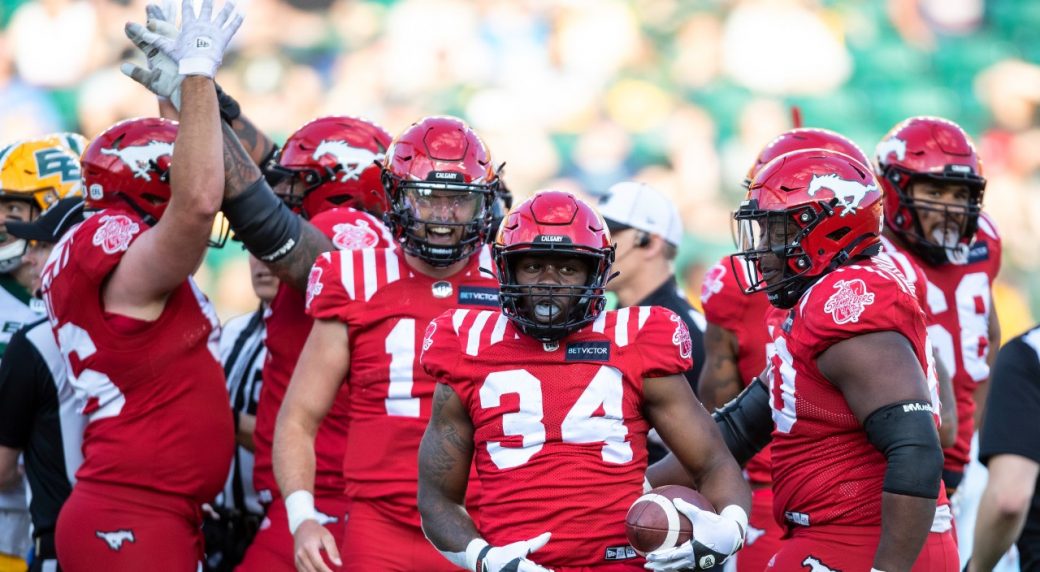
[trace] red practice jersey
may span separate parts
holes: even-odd
[[[857,336],[880,331],[900,332],[911,344],[929,385],[934,416],[938,424],[938,401],[934,368],[923,312],[902,275],[887,259],[876,257],[864,262],[844,266],[824,276],[804,294],[780,326],[773,329],[775,350],[772,356],[771,403],[775,428],[772,442],[774,517],[786,527],[830,525],[879,526],[881,522],[881,493],[887,463],[885,457],[873,446],[839,390],[817,369],[816,358],[832,345]]]
[[[762,373],[773,343],[764,317],[774,310],[764,292],[744,295],[735,275],[728,255],[707,271],[702,285],[701,300],[706,320],[733,333],[738,341],[737,364],[742,383],[746,386],[754,377]],[[745,469],[749,481],[758,484],[767,484],[771,481],[770,456],[770,447],[768,446],[747,462]],[[737,264],[737,271],[744,271],[745,265]]]
[[[94,215],[65,235],[53,252],[45,269],[44,294],[51,323],[68,368],[71,384],[87,398],[82,412],[89,419],[82,442],[84,460],[76,475],[78,480],[141,488],[190,498],[199,503],[212,500],[224,486],[234,446],[234,431],[222,367],[218,359],[219,321],[209,302],[189,278],[170,293],[159,319],[149,322],[106,313],[102,305],[102,287],[134,240],[149,228],[134,212],[110,209]]]
[[[313,324],[313,319],[307,316],[304,307],[304,294],[283,282],[265,314],[267,355],[262,374],[263,383],[258,403],[254,439],[255,447],[254,486],[265,503],[281,496],[273,473],[272,454],[273,436],[277,415],[298,359]],[[342,495],[345,484],[342,475],[342,462],[347,430],[347,398],[343,388],[319,429],[315,441],[316,461],[315,494],[334,496]],[[391,247],[392,237],[383,225],[370,214],[351,208],[336,208],[319,213],[310,222],[331,238],[335,247],[341,250]]]
[[[348,497],[378,504],[387,515],[416,527],[420,526],[417,507],[418,447],[430,416],[435,381],[419,366],[418,357],[427,324],[444,311],[460,307],[477,309],[498,308],[498,281],[478,269],[493,267],[489,248],[484,245],[462,270],[447,279],[435,279],[412,269],[398,250],[378,249],[324,253],[312,267],[307,295],[307,312],[312,318],[338,320],[348,325],[350,369],[347,381],[351,424],[342,465]]]
[[[640,496],[647,462],[646,440],[649,424],[643,415],[643,379],[681,374],[691,367],[691,343],[686,326],[678,316],[664,308],[643,306],[602,313],[596,321],[550,346],[518,332],[500,311],[457,310],[443,314],[427,329],[422,358],[423,367],[439,381],[452,387],[466,408],[474,426],[475,461],[483,493],[479,526],[482,536],[493,545],[501,546],[549,531],[553,534],[547,545],[528,558],[549,567],[595,566],[637,557],[626,541],[624,521],[629,506]]]
[[[964,264],[948,263],[936,266],[928,265],[909,250],[889,242],[886,246],[895,258],[902,256],[915,262],[923,271],[926,279],[925,308],[928,319],[928,331],[937,355],[952,378],[957,405],[958,431],[956,443],[944,452],[945,458],[944,469],[961,474],[969,460],[971,438],[974,432],[975,392],[977,384],[989,379],[989,321],[993,311],[992,284],[999,271],[1002,247],[1001,240],[992,219],[983,213],[979,219],[977,236]]]

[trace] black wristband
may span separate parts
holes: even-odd
[[[232,97],[222,90],[219,84],[215,84],[220,115],[223,121],[230,125],[241,116],[241,109],[239,103]]]
[[[236,236],[253,255],[265,262],[275,262],[288,255],[299,243],[302,230],[301,218],[291,211],[271,189],[264,178],[260,177],[238,196],[224,202],[222,210]]]

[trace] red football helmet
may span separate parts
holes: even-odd
[[[787,154],[773,160],[758,172],[735,216],[741,252],[730,257],[734,273],[746,293],[765,291],[771,303],[778,308],[791,308],[808,288],[822,276],[858,256],[872,254],[879,249],[883,215],[882,192],[872,172],[856,160],[844,154],[824,149],[808,149]],[[739,272],[736,264],[746,264],[748,272]],[[751,277],[749,284],[743,284],[745,275]]]
[[[614,258],[614,249],[605,222],[596,210],[570,193],[548,190],[537,193],[511,210],[503,221],[493,247],[493,254],[500,283],[500,303],[504,314],[523,332],[544,342],[555,341],[595,320],[605,307],[606,300],[604,292]],[[524,254],[556,254],[579,256],[589,261],[589,274],[584,286],[520,285],[516,279],[515,260]],[[530,298],[537,288],[539,297],[544,295],[558,309],[567,305],[553,303],[552,298],[567,298],[571,300],[570,309],[559,321],[553,320],[547,324],[531,317]]]
[[[289,193],[278,193],[295,210],[301,211],[306,218],[311,218],[323,211],[338,207],[353,207],[381,217],[389,205],[381,184],[380,167],[392,138],[386,130],[374,123],[361,118],[341,116],[329,116],[310,121],[290,136],[281,150],[277,162],[269,168],[289,181]]]
[[[384,217],[391,231],[407,253],[417,256],[433,266],[447,266],[470,255],[488,236],[493,214],[492,207],[499,194],[499,179],[488,149],[475,132],[460,119],[447,116],[430,116],[415,123],[394,139],[384,161],[382,180],[390,201],[390,208]]]
[[[140,215],[148,225],[154,225],[163,214],[171,195],[169,179],[170,167],[178,123],[160,118],[136,118],[122,121],[109,128],[96,138],[85,150],[81,161],[86,197],[85,209],[94,210],[127,205]]]
[[[970,138],[959,126],[950,121],[935,117],[912,117],[898,124],[881,140],[876,149],[876,172],[885,191],[885,213],[887,225],[905,241],[908,247],[931,264],[938,264],[964,256],[975,237],[986,181],[983,177],[982,163]],[[969,198],[965,204],[959,205],[913,197],[910,191],[911,184],[918,181],[929,181],[939,184],[964,185],[968,189]],[[959,236],[948,239],[927,236],[919,218],[923,211],[941,212],[945,219],[941,228],[959,228]]]
[[[794,128],[783,133],[776,137],[761,150],[755,162],[749,170],[745,178],[744,187],[748,187],[755,176],[764,166],[777,157],[798,150],[817,148],[826,149],[842,153],[859,161],[866,167],[870,168],[870,161],[860,147],[843,135],[827,129],[817,128]]]

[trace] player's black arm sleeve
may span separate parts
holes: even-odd
[[[764,382],[756,376],[749,385],[733,399],[715,411],[712,415],[730,452],[742,467],[771,441],[773,425],[769,401],[769,392]]]
[[[869,415],[863,423],[869,441],[886,457],[887,465],[884,479],[883,490],[889,493],[931,499],[938,499],[943,463],[943,457],[930,402],[913,400],[894,403],[880,408]]]

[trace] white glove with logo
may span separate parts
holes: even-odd
[[[155,45],[145,40],[145,33],[149,31],[175,42],[178,32],[173,22],[173,13],[174,1],[166,0],[162,8],[151,3],[146,7],[147,21],[147,30],[138,23],[128,23],[125,29],[126,36],[146,55],[147,70],[128,61],[119,66],[123,73],[148,89],[159,97],[169,99],[176,109],[180,110],[180,86],[183,78],[179,73],[177,63]]]
[[[645,568],[659,572],[668,572],[692,569],[699,570],[708,569],[722,563],[743,546],[748,520],[746,512],[736,505],[729,505],[718,514],[703,510],[680,499],[674,499],[673,503],[677,509],[687,517],[693,525],[694,537],[690,540],[677,547],[647,553]]]
[[[549,570],[525,558],[530,554],[540,549],[549,541],[551,533],[547,532],[531,539],[512,543],[502,547],[492,546],[482,539],[473,539],[466,550],[466,565],[468,569],[477,572],[552,572]]]
[[[195,14],[191,0],[183,0],[180,31],[174,40],[155,32],[148,31],[142,32],[142,40],[148,44],[156,46],[178,64],[179,74],[183,76],[198,75],[213,78],[221,62],[227,46],[243,20],[241,14],[234,13],[234,2],[228,0],[214,19],[212,15],[213,0],[202,0],[199,15]]]

